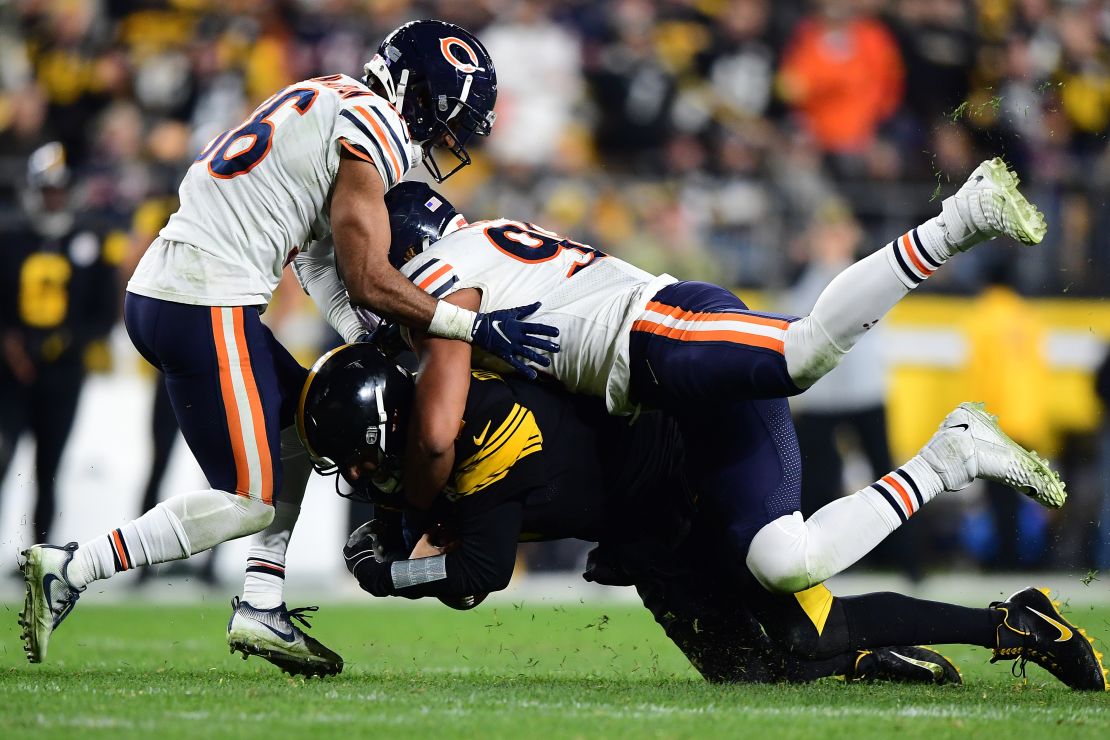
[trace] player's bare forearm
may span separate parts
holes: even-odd
[[[429,508],[448,482],[454,465],[454,443],[460,429],[469,385],[470,346],[461,342],[425,336],[419,342],[422,362],[416,385],[404,471],[404,488],[409,505],[420,510]]]
[[[415,329],[426,329],[434,316],[437,300],[414,285],[388,262],[390,235],[388,215],[384,202],[385,186],[372,163],[344,156],[340,161],[330,212],[338,271],[343,279],[352,303],[370,310],[379,315]]]
[[[408,445],[405,458],[404,487],[409,505],[418,509],[428,509],[449,480],[454,464],[454,444],[460,430],[470,384],[471,346],[462,342],[433,337],[420,333],[414,337],[414,347],[420,357],[421,363],[415,389]],[[478,307],[480,296],[476,290],[467,289],[453,294],[446,299],[450,303],[472,310]]]

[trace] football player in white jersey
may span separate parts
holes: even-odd
[[[420,289],[471,310],[488,310],[542,298],[545,304],[535,317],[564,331],[561,351],[549,367],[553,377],[571,390],[603,397],[611,414],[633,414],[639,404],[671,411],[680,424],[690,452],[687,465],[701,504],[728,523],[727,556],[770,591],[791,593],[811,588],[855,562],[938,493],[963,489],[976,477],[1002,481],[1050,507],[1063,505],[1064,485],[1044,461],[1011,441],[979,404],[961,404],[919,454],[871,486],[827,505],[805,521],[799,512],[800,456],[786,400],[816,382],[899,300],[954,255],[1002,233],[1031,245],[1045,235],[1044,217],[1017,190],[1017,179],[999,158],[981,164],[938,215],[845,270],[825,291],[808,317],[798,318],[751,311],[732,293],[716,286],[649,274],[592,248],[531,224],[505,220],[465,224],[444,199],[425,186],[410,184],[387,195],[393,233],[391,259]],[[409,506],[425,510],[446,486],[469,382],[472,350],[415,331],[410,340],[422,359],[402,479]],[[486,364],[486,355],[475,353],[476,364]]]
[[[288,262],[334,328],[351,342],[373,329],[361,321],[351,304],[450,341],[473,342],[522,367],[521,359],[545,360],[531,348],[555,350],[550,329],[518,321],[529,309],[482,315],[438,301],[412,285],[388,263],[389,227],[383,196],[422,160],[438,182],[469,162],[466,145],[472,136],[490,134],[497,85],[493,63],[479,41],[465,29],[436,20],[407,23],[385,38],[361,82],[342,75],[305,80],[281,90],[260,105],[243,124],[216,137],[202,151],[180,185],[180,207],[145,254],[130,281],[125,302],[125,325],[140,354],[162,371],[181,430],[212,487],[171,497],[135,520],[81,545],[35,545],[25,552],[26,603],[20,618],[26,654],[32,663],[44,660],[49,638],[90,582],[139,566],[185,558],[228,540],[261,532],[252,544],[243,601],[235,601],[229,639],[233,647],[260,655],[297,651],[321,673],[338,673],[342,660],[293,625],[281,597],[285,550],[311,468],[291,423],[306,373],[259,320]],[[445,173],[436,153],[450,152],[458,161]],[[332,233],[335,254],[310,244]]]

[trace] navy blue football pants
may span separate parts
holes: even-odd
[[[213,489],[226,491],[272,504],[281,483],[280,431],[294,422],[296,406],[307,373],[261,322],[259,307],[215,307],[183,304],[127,293],[125,299],[125,324],[131,340],[143,357],[164,373],[166,389],[183,435]]]
[[[795,317],[750,311],[736,295],[718,286],[699,282],[679,282],[659,290],[633,325],[629,339],[632,400],[673,414],[681,428],[686,446],[686,474],[702,508],[726,525],[730,554],[742,564],[752,539],[766,523],[800,509],[801,457],[786,397],[802,392],[789,377],[784,354],[786,330]]]

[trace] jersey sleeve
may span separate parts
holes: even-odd
[[[473,506],[485,506],[545,484],[542,461],[543,437],[532,410],[519,403],[511,389],[497,374],[483,371],[472,371],[471,384],[461,430],[455,445],[455,464],[451,480],[451,489],[446,492],[447,499],[469,509]]]
[[[458,285],[460,278],[454,266],[442,258],[434,255],[425,253],[417,256],[401,267],[401,272],[419,288],[438,299],[449,295]]]
[[[386,563],[370,558],[362,559],[353,572],[361,587],[374,596],[397,596],[414,599],[428,596],[455,597],[484,594],[504,589],[508,585],[513,573],[524,503],[511,499],[488,509],[452,522],[457,544],[454,550],[443,555],[412,560],[405,559]]]
[[[406,125],[394,108],[381,98],[371,94],[341,98],[333,136],[340,145],[356,156],[374,164],[382,178],[387,190],[402,180],[420,160],[419,149],[411,140]]]

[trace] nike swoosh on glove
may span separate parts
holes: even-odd
[[[529,379],[535,379],[537,371],[526,363],[531,362],[542,367],[550,366],[550,360],[535,349],[553,353],[559,351],[559,345],[541,337],[556,337],[560,334],[558,328],[543,324],[522,322],[522,319],[536,312],[542,304],[538,302],[532,305],[477,314],[472,329],[472,343],[503,360]]]

